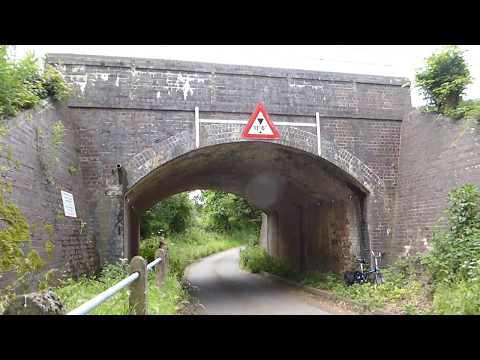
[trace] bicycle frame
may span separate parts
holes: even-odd
[[[378,263],[378,259],[383,255],[379,252],[377,256],[373,251],[371,251],[372,259],[369,270],[366,270],[365,267],[366,261],[362,258],[356,260],[359,262],[360,267],[360,271],[345,272],[344,277],[345,281],[349,284],[357,283],[362,284],[367,282],[371,280],[376,284],[383,282],[383,276],[380,271]],[[374,279],[370,279],[370,274],[375,274]]]
[[[364,266],[363,262],[360,262],[360,271],[363,275],[364,280],[362,281],[367,283],[369,275],[373,273],[380,273],[380,270],[378,264],[378,258],[382,257],[380,251],[377,257],[373,251],[371,251],[372,256],[374,260],[374,268],[367,271],[364,270]]]

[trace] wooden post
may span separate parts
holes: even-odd
[[[163,251],[164,249],[165,262],[164,260],[165,266],[164,264],[165,268],[165,273],[167,273],[169,266],[169,253],[168,248],[164,248]]]
[[[129,270],[130,275],[131,273],[138,272],[141,276],[131,284],[130,287],[129,304],[130,314],[139,315],[147,315],[147,265],[146,260],[140,256],[136,256],[131,259]]]
[[[156,267],[156,283],[159,288],[162,286],[165,278],[166,272],[166,250],[164,249],[158,249],[155,253],[155,259],[160,258],[158,257],[162,258],[162,260]]]

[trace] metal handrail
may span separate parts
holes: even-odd
[[[124,288],[139,278],[140,274],[139,272],[134,272],[127,277],[111,287],[104,291],[85,303],[73,310],[65,315],[84,315],[88,313],[96,307],[104,302]],[[151,270],[155,266],[163,260],[159,257],[147,265],[147,271]]]
[[[163,258],[159,257],[147,265],[147,270],[150,270],[155,266],[161,261],[163,260],[161,259]]]

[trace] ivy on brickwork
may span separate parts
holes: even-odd
[[[78,172],[78,168],[73,165],[70,165],[68,168],[68,170],[69,174],[73,176]]]
[[[30,226],[26,218],[20,209],[10,198],[13,188],[12,182],[7,175],[19,168],[19,162],[13,158],[13,152],[10,145],[4,153],[3,161],[0,167],[0,279],[10,273],[15,276],[15,281],[8,284],[0,290],[0,314],[2,310],[2,306],[17,292],[29,291],[29,285],[33,277],[38,277],[37,289],[44,289],[50,285],[56,271],[55,269],[49,270],[39,280],[38,275],[47,265],[36,249],[31,249],[32,243],[31,235],[34,230],[34,226]],[[54,230],[53,225],[47,224],[44,228],[49,237],[43,247],[49,261],[51,262],[55,246],[51,240]],[[5,148],[3,141],[8,135],[7,127],[3,126],[0,133],[0,148]],[[60,125],[58,126],[55,139],[61,139]]]
[[[12,183],[6,179],[6,172],[4,168],[0,172],[0,278],[6,273],[13,273],[17,276],[15,284],[6,286],[0,293],[0,305],[4,299],[13,295],[14,291],[21,287],[25,287],[28,280],[28,276],[40,270],[46,264],[35,249],[25,250],[30,245],[31,247],[31,239],[30,228],[27,220],[16,204],[9,200],[8,196],[13,191]],[[7,159],[8,166],[12,160]],[[5,168],[10,169],[11,165]]]
[[[65,129],[63,124],[61,121],[57,121],[54,125],[52,131],[53,146],[56,151],[58,152],[61,144],[63,144],[64,135]]]
[[[39,157],[41,168],[46,177],[48,182],[52,184],[54,183],[53,177],[53,173],[57,167],[59,160],[59,156],[62,143],[63,144],[65,133],[65,129],[62,121],[57,121],[53,126],[49,138],[50,142],[46,140],[43,132],[41,129],[37,129],[37,141],[39,152]]]
[[[417,87],[419,88],[428,104],[425,110],[437,112],[456,119],[465,118],[471,118],[480,120],[480,99],[463,101],[462,97],[467,86],[472,83],[472,79],[468,65],[465,60],[462,51],[456,46],[445,46],[437,53],[432,54],[426,61],[426,65],[424,69],[418,69],[415,78]]]

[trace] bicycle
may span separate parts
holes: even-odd
[[[378,259],[382,257],[382,253],[378,251],[378,255],[371,251],[374,261],[374,266],[369,271],[365,270],[364,265],[366,265],[365,259],[361,258],[357,259],[357,263],[358,261],[360,266],[360,271],[348,271],[344,273],[344,280],[348,285],[352,285],[355,283],[359,284],[363,284],[369,282],[378,285],[384,283],[384,279],[382,274],[378,265]]]

